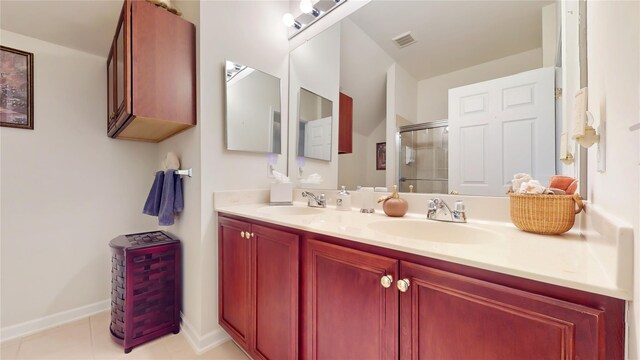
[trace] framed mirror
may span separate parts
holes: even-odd
[[[332,139],[332,123],[333,119],[332,112],[332,101],[303,88],[299,89],[299,110],[297,128],[298,132],[297,139],[297,151],[298,157],[302,157],[327,161],[331,161]]]
[[[280,79],[276,77],[244,65],[231,61],[226,61],[225,70],[226,88],[226,144],[228,150],[274,153],[280,154],[282,150],[281,131],[282,126],[281,113]]]
[[[333,81],[336,94],[324,94],[332,99],[343,93],[352,99],[352,152],[338,154],[337,147],[332,151],[329,166],[313,169],[325,178],[325,188],[389,187],[397,183],[401,190],[428,193],[457,193],[465,195],[504,196],[513,174],[523,172],[529,173],[543,184],[548,183],[550,176],[558,174],[579,178],[584,155],[571,139],[570,119],[573,93],[585,84],[579,81],[587,65],[579,35],[577,2],[573,12],[559,1],[399,1],[373,1],[290,52],[290,79],[306,78],[310,88],[321,82]],[[384,168],[377,164],[380,142],[386,142],[386,159]],[[566,149],[576,158],[574,162],[560,161],[563,140],[567,143]],[[290,168],[299,167],[301,174],[305,165],[295,164],[295,154],[290,154]],[[322,61],[305,71],[302,65],[321,57]],[[333,77],[333,61],[338,63],[338,76]],[[329,49],[329,42],[336,43],[337,49]],[[311,78],[315,74],[325,74],[321,77]]]

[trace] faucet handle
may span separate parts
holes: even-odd
[[[321,193],[318,198],[320,201],[324,201],[326,200],[326,196],[325,193]]]
[[[431,211],[435,211],[437,208],[437,204],[436,206],[437,200],[438,199],[430,199],[428,203],[428,210]]]
[[[463,201],[461,200],[459,200],[455,202],[455,211],[462,212],[466,211],[465,210],[465,205]]]

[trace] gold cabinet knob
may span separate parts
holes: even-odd
[[[398,290],[402,292],[406,292],[409,289],[410,283],[409,279],[404,278],[406,279],[397,280],[397,286]]]
[[[454,190],[449,193],[452,195],[459,195],[459,192]]]
[[[393,279],[391,275],[383,275],[380,281],[382,286],[385,288],[389,288],[391,285],[393,281]]]
[[[249,235],[253,238],[254,237],[254,233],[252,233]]]
[[[241,233],[241,237],[244,238],[245,238],[245,233],[243,230]]]

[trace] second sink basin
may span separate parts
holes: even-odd
[[[496,232],[462,223],[454,223],[430,221],[426,220],[389,220],[373,222],[367,226],[374,231],[388,235],[426,241],[461,244],[480,244],[500,240],[503,236]]]
[[[300,215],[316,215],[322,213],[323,209],[317,208],[306,207],[298,206],[266,206],[259,209],[257,211],[264,214],[277,215],[293,216]]]

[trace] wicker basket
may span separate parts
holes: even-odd
[[[581,198],[578,194],[570,195],[547,195],[517,194],[509,193],[510,199],[510,213],[513,224],[523,231],[547,235],[564,233],[573,227],[575,219],[575,215],[581,212],[584,206]]]

